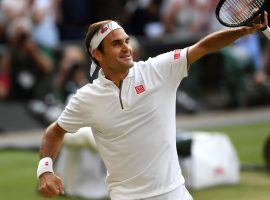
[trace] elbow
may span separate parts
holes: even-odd
[[[45,134],[44,136],[47,137],[52,137],[56,139],[63,139],[64,135],[65,135],[66,131],[61,128],[58,124],[59,123],[55,122],[53,123],[46,129]]]
[[[202,43],[198,43],[197,48],[198,53],[200,56],[201,57],[202,57],[212,52],[210,46],[203,42]]]
[[[188,60],[189,64],[193,64],[191,63],[195,62],[202,57],[208,53],[207,48],[206,48],[202,45],[198,43],[192,46],[188,49]]]

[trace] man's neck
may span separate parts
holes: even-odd
[[[113,81],[115,85],[119,88],[120,88],[121,83],[125,78],[128,74],[129,70],[128,70],[125,72],[118,73],[112,72],[107,72],[103,70],[105,77],[109,80]]]

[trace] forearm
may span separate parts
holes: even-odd
[[[189,46],[188,54],[188,58],[189,64],[191,64],[199,59],[205,55],[219,50],[229,45],[235,41],[236,40],[246,35],[253,33],[263,27],[259,24],[252,27],[246,27],[248,26],[233,28],[231,28],[218,31],[211,34],[202,39],[198,42],[190,47]]]
[[[64,135],[66,131],[65,131],[55,122],[48,127],[42,139],[40,151],[40,158],[44,158],[40,160],[38,166],[37,175],[39,179],[39,192],[45,197],[53,197],[60,194],[64,194],[64,190],[62,182],[60,178],[53,173],[53,164],[51,160],[51,159],[54,160],[58,154],[59,151],[63,140]],[[51,158],[46,158],[44,157],[49,157]]]
[[[60,126],[56,123],[54,123],[48,127],[44,134],[42,138],[40,150],[40,158],[49,157],[53,160],[57,157],[58,154],[64,137],[65,131],[59,127]]]
[[[197,43],[198,46],[204,50],[205,54],[211,53],[223,48],[231,44],[236,40],[248,34],[249,34],[248,28],[247,30],[246,27],[236,27],[238,28],[233,28],[221,30],[213,33],[207,36]]]

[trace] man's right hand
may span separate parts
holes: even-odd
[[[39,179],[39,187],[38,189],[42,196],[46,197],[50,197],[50,198],[60,194],[63,195],[64,193],[64,191],[61,178],[60,178],[54,174],[50,172],[46,172],[40,176]]]

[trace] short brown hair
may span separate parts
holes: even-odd
[[[87,53],[92,57],[90,49],[90,43],[93,37],[103,26],[113,20],[105,20],[103,21],[97,22],[90,25],[86,34],[85,39],[85,45]],[[103,50],[102,47],[102,41],[101,44],[96,48],[101,51]]]

